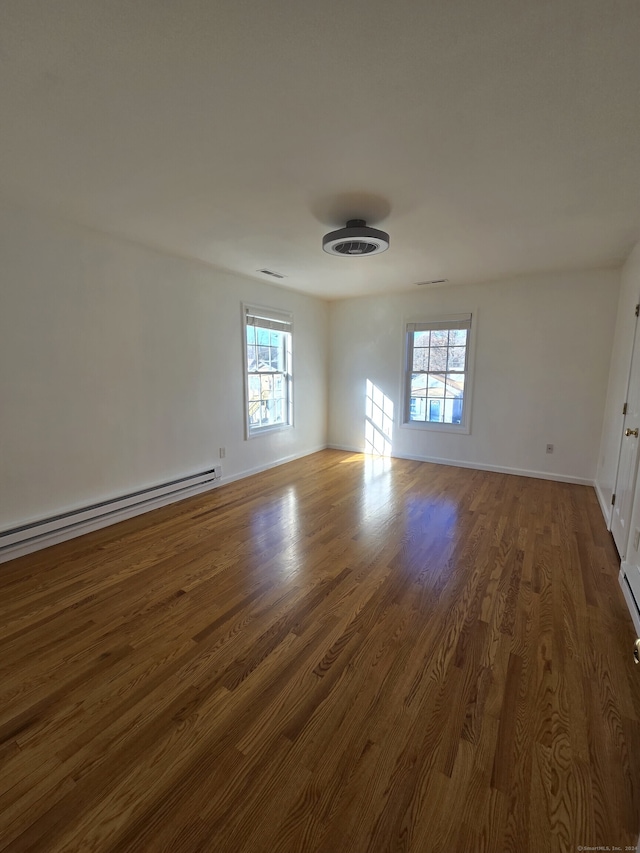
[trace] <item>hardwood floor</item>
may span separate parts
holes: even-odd
[[[478,471],[327,451],[0,566],[0,849],[15,851],[215,851],[219,853],[360,853],[454,851],[575,851],[579,846],[635,846],[640,828],[640,669],[632,663],[633,628],[617,582],[617,557],[591,488]]]

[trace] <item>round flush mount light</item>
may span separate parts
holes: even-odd
[[[389,236],[386,232],[367,226],[365,220],[354,219],[348,221],[345,227],[324,235],[323,240],[323,250],[328,253],[345,257],[356,257],[369,256],[382,253],[389,248]]]

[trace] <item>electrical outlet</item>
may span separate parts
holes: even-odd
[[[222,474],[222,466],[220,465],[215,465],[213,471],[214,469],[214,479],[218,479],[221,478]]]
[[[634,537],[634,544],[633,546],[635,551],[638,551],[640,544],[640,529],[636,528],[635,530]]]
[[[226,448],[224,447],[220,447],[219,450],[219,458],[222,459],[226,457]]]
[[[554,445],[552,444],[547,444],[546,447],[546,453],[549,454],[550,454],[554,452]]]

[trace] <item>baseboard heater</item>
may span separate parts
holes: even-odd
[[[637,633],[640,637],[640,606],[633,588],[625,571],[621,568],[619,579],[625,599]]]
[[[208,489],[221,475],[221,467],[217,466],[209,470],[170,481],[116,498],[100,502],[78,509],[19,526],[0,532],[0,563],[21,555],[125,519]]]

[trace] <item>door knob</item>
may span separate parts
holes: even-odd
[[[637,639],[634,644],[634,659],[636,664],[640,664],[640,639]]]
[[[639,430],[638,428],[634,429],[627,428],[626,430],[625,428],[625,436],[630,437],[628,436],[633,436],[637,438],[639,434]]]

